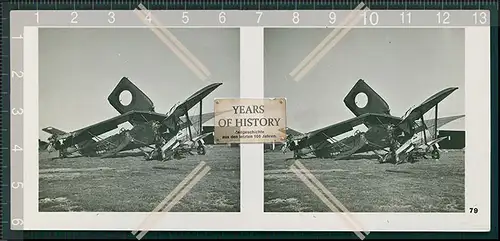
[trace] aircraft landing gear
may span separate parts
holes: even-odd
[[[396,156],[396,154],[391,152],[389,152],[381,158],[379,160],[379,164],[388,163],[389,163],[397,165],[404,163],[404,162],[409,160],[411,157],[404,155]]]
[[[379,158],[379,164],[380,164],[384,163],[387,156],[387,155],[384,156]]]
[[[182,153],[181,155],[180,151],[175,151],[173,155],[173,158],[177,160],[182,159]]]
[[[197,154],[200,155],[204,155],[206,154],[206,150],[204,145],[201,143],[200,142],[197,148]]]
[[[387,153],[387,154],[383,156],[383,157],[379,159],[379,164],[381,164],[386,163],[390,161],[392,157],[392,153]]]
[[[435,150],[432,150],[431,155],[432,159],[436,159],[434,160],[440,159],[440,153],[437,149],[433,149]]]
[[[409,163],[415,163],[416,161],[416,159],[414,155],[410,154],[406,157],[408,158],[405,160]]]
[[[332,158],[333,156],[330,152],[326,151],[320,152],[322,151],[318,151],[314,152],[314,155],[318,158],[324,159],[328,158]]]
[[[59,158],[66,158],[67,156],[65,150],[61,149],[60,151],[59,149]]]

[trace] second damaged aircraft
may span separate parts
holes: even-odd
[[[346,105],[356,117],[304,134],[288,135],[286,143],[282,147],[283,152],[290,150],[294,152],[294,158],[301,158],[312,153],[315,157],[341,159],[359,153],[373,152],[378,156],[381,163],[388,162],[398,164],[405,162],[413,162],[421,157],[426,158],[439,159],[440,155],[438,143],[448,137],[438,137],[438,128],[450,122],[465,117],[462,115],[438,118],[438,104],[458,88],[454,87],[447,88],[435,94],[427,99],[416,108],[411,108],[403,117],[391,116],[389,107],[385,100],[372,89],[364,80],[360,79],[343,100]],[[364,125],[369,129],[365,132],[357,131],[354,135],[338,140],[335,137],[353,130],[359,125]],[[368,102],[362,109],[356,105],[355,98],[360,93],[367,94]],[[435,107],[435,118],[430,120],[424,120],[423,115]],[[382,151],[386,153],[381,155],[377,152]]]

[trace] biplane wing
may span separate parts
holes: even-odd
[[[297,148],[304,148],[309,146],[329,139],[339,135],[353,130],[357,126],[367,123],[393,124],[397,124],[401,122],[401,118],[395,117],[390,115],[373,113],[367,113],[358,116],[323,128],[307,133],[305,137],[298,143]]]
[[[93,138],[107,132],[118,128],[118,125],[122,124],[126,122],[142,122],[154,120],[161,121],[168,117],[163,114],[153,112],[143,111],[131,111],[117,116],[80,129],[73,132],[65,139],[64,144],[66,146],[74,145]]]
[[[106,142],[109,144],[110,148],[104,152],[101,158],[111,157],[120,152],[125,151],[136,149],[149,146],[154,143],[154,135],[153,130],[150,125],[144,125],[140,124],[135,126],[131,129],[123,132],[118,133],[114,135],[101,140],[101,142]],[[195,117],[191,117],[188,119],[196,119],[196,121],[190,122],[183,122],[181,129],[189,127],[189,124],[202,124],[213,117],[215,113],[207,113],[202,115],[202,117],[197,119]],[[91,145],[83,149],[92,149],[96,147]],[[202,138],[203,138],[208,135],[203,135]],[[198,140],[197,136],[194,140]]]
[[[288,135],[295,136],[300,136],[305,134],[303,133],[302,133],[294,129],[287,127],[286,130],[287,137]]]
[[[436,119],[432,119],[424,120],[424,125],[428,130],[430,132],[431,136],[435,136],[434,130],[438,129],[447,124],[458,119],[465,117],[465,115],[458,115],[454,116],[451,116],[447,117],[437,118],[437,122]]]
[[[202,116],[196,115],[198,116],[189,116],[189,121],[188,119],[185,115],[180,118],[184,124],[190,122],[190,124],[194,126],[197,126],[201,123],[199,122],[204,123],[211,119],[213,119],[215,116],[215,112],[211,112],[209,113],[205,113],[200,115]]]
[[[422,116],[439,103],[456,90],[459,88],[457,87],[451,87],[443,90],[433,95],[427,99],[421,104],[418,107],[414,108],[406,114],[402,121],[398,124],[400,128],[404,130],[405,132],[410,133],[412,127],[416,120],[420,119]]]
[[[189,126],[200,126],[200,124],[203,124],[212,119],[215,117],[215,112],[209,112],[211,113],[206,113],[199,115],[188,116],[190,117],[188,118],[185,116],[180,117],[180,121],[181,120],[183,124],[182,124],[180,129],[184,129],[188,127]],[[197,130],[200,131],[202,130]]]
[[[196,142],[200,140],[202,140],[207,137],[214,134],[212,133],[214,132],[208,132],[197,136],[193,138],[192,142]]]
[[[101,158],[110,157],[120,152],[125,151],[131,150],[139,148],[146,146],[152,145],[154,141],[154,134],[152,129],[150,125],[136,125],[131,129],[124,132],[118,133],[105,139],[101,140],[101,142],[108,142],[111,148],[102,154]],[[188,118],[195,121],[191,122],[183,122],[181,129],[185,128],[189,128],[189,124],[194,125],[202,124],[214,117],[214,113],[205,113],[207,114],[202,114],[201,118],[192,117]],[[151,120],[159,120],[164,117],[160,113],[159,117],[152,118]],[[91,145],[82,150],[95,148],[96,147]],[[203,135],[202,138],[203,138],[208,135]],[[138,118],[130,118],[134,120]],[[196,136],[195,140],[199,140]]]
[[[200,102],[208,95],[221,85],[223,84],[221,83],[213,83],[199,90],[189,97],[183,102],[173,107],[173,109],[167,114],[170,118],[170,116],[174,116],[180,118],[180,117],[185,115],[188,110],[189,112],[189,110]]]
[[[155,120],[161,122],[167,121],[171,119],[179,118],[184,115],[195,105],[223,83],[214,83],[203,88],[196,92],[183,102],[173,108],[172,112],[165,115],[159,113],[148,111],[133,110],[117,116],[86,127],[76,131],[66,138],[65,143],[66,146],[73,145],[93,138],[107,132],[117,128],[121,124],[127,122],[133,123],[151,121]]]
[[[64,135],[68,133],[66,132],[61,130],[50,126],[45,128],[44,128],[41,130],[52,135]]]
[[[101,155],[101,158],[105,158],[110,157],[120,152],[121,151],[126,150],[128,146],[130,149],[134,147],[130,147],[133,140],[133,138],[128,132],[124,132],[122,140],[115,146]]]
[[[441,138],[437,138],[427,143],[426,143],[427,145],[425,146],[431,146],[440,142],[448,138],[449,137],[439,137]]]

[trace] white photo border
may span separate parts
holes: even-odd
[[[362,231],[352,229],[341,213],[263,213],[264,177],[262,144],[241,144],[241,213],[192,213],[172,212],[166,213],[132,212],[39,212],[38,207],[39,185],[38,143],[38,50],[38,27],[24,27],[24,112],[24,187],[24,230],[103,230],[130,231],[136,229],[144,219],[150,215],[161,215],[158,222],[151,227],[150,231]],[[490,126],[490,27],[464,27],[465,29],[466,133],[465,170],[465,213],[351,213],[353,218],[369,231],[454,231],[465,232],[490,231],[490,160],[490,138],[485,138],[485,133],[491,133]],[[240,92],[242,97],[258,98],[263,96],[264,70],[264,47],[263,38],[264,27],[240,27]],[[469,213],[469,208],[479,208],[479,213]]]

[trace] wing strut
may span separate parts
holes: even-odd
[[[436,104],[435,109],[435,117],[434,122],[435,120],[434,127],[434,131],[435,139],[439,138],[438,137],[437,126],[438,122],[437,124],[438,118],[438,104]]]
[[[202,123],[203,125],[202,120],[202,100],[200,100],[200,105],[199,109],[200,107],[199,114],[199,133],[201,136],[202,132]]]
[[[188,131],[189,135],[191,141],[192,139],[191,124],[189,123],[191,123],[188,113],[187,109],[186,108],[185,114],[187,121],[188,125],[187,129],[188,127]]]
[[[421,121],[424,127],[422,131],[424,136],[424,143],[427,144],[427,137],[426,133],[427,127],[425,124],[423,117],[423,115],[421,115]]]

